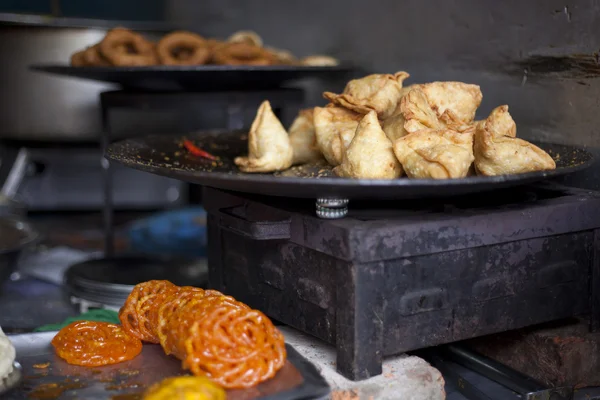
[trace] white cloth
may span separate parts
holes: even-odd
[[[13,369],[13,365],[16,355],[14,346],[12,344],[0,327],[0,386],[2,386],[3,377],[4,379],[11,373]]]

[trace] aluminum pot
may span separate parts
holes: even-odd
[[[100,41],[108,29],[117,26],[124,26],[144,33],[152,38],[169,29],[164,24],[75,19],[7,14],[0,14],[0,61],[2,65],[0,72],[0,105],[0,139],[47,141],[88,141],[97,139],[101,131],[101,116],[98,93],[115,87],[111,85],[68,78],[62,78],[31,71],[28,66],[38,63],[67,64],[72,53]]]
[[[4,216],[0,218],[0,285],[11,276],[11,274],[17,269],[19,259],[23,251],[27,249],[38,241],[39,235],[28,223],[21,219]]]

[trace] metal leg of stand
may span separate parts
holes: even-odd
[[[104,156],[105,153],[110,143],[110,138],[111,134],[108,110],[103,105],[102,110],[102,119],[103,131],[101,141],[102,156],[101,161],[103,185],[104,203],[103,201],[104,246],[104,257],[113,257],[115,249],[114,242],[113,187],[112,175],[113,171],[110,167],[110,162]]]

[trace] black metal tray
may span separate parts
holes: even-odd
[[[55,355],[50,342],[57,332],[38,333],[15,335],[9,337],[16,349],[17,357],[23,368],[24,379],[23,384],[6,395],[2,400],[11,400],[37,398],[70,399],[87,399],[91,400],[117,398],[136,399],[135,394],[139,394],[148,386],[167,377],[185,374],[179,361],[172,357],[167,357],[159,345],[145,345],[141,354],[131,361],[103,367],[91,368],[70,365]],[[251,389],[244,390],[228,391],[228,399],[292,400],[323,399],[329,394],[329,386],[314,366],[290,346],[286,345],[288,353],[288,363],[273,379]],[[45,384],[56,384],[58,389],[46,390],[46,397],[33,393],[37,390],[42,393]],[[33,364],[49,363],[48,368],[34,368]],[[57,393],[62,388],[66,390],[57,397],[47,397],[52,393]]]
[[[107,151],[106,158],[129,167],[193,183],[225,190],[266,195],[302,198],[315,198],[329,197],[353,199],[404,199],[446,197],[522,185],[582,170],[593,163],[593,155],[585,149],[558,144],[536,143],[554,157],[557,163],[557,170],[491,177],[478,176],[459,179],[438,180],[412,179],[403,178],[392,180],[366,180],[346,179],[334,177],[329,167],[321,165],[298,167],[276,174],[248,174],[240,172],[233,163],[234,157],[247,153],[247,133],[238,131],[212,131],[187,135],[203,148],[221,158],[221,164],[214,166],[211,161],[190,156],[180,146],[182,136],[151,136],[124,140],[111,145]]]
[[[130,89],[161,91],[180,91],[184,90],[195,91],[220,90],[254,90],[275,88],[287,83],[306,78],[317,78],[328,79],[337,77],[342,73],[351,71],[351,67],[345,66],[320,67],[314,66],[238,66],[216,65],[188,66],[111,67],[75,67],[64,65],[33,65],[30,69],[57,75],[114,83]]]

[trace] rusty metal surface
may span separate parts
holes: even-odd
[[[115,143],[109,147],[107,155],[111,160],[130,167],[189,182],[232,191],[304,198],[339,197],[352,199],[385,198],[401,199],[448,196],[521,185],[567,174],[586,168],[593,162],[593,156],[586,149],[562,145],[543,143],[537,143],[553,156],[557,164],[557,170],[490,177],[481,176],[447,180],[419,179],[369,180],[345,179],[335,177],[328,166],[318,165],[306,167],[296,167],[283,173],[269,174],[248,174],[240,172],[233,162],[233,158],[247,153],[247,135],[245,131],[211,131],[186,135],[200,147],[219,157],[218,162],[191,156],[182,147],[182,137],[173,135],[129,139]]]
[[[184,375],[180,361],[172,357],[167,357],[159,345],[145,345],[141,354],[131,361],[102,367],[87,368],[68,364],[55,355],[50,342],[57,332],[38,333],[9,336],[16,349],[17,357],[23,368],[24,378],[21,387],[13,391],[2,399],[15,400],[36,398],[49,400],[56,399],[119,399],[135,400],[150,385],[167,377]],[[329,387],[313,366],[288,345],[288,361],[276,377],[252,389],[228,391],[227,399],[240,400],[266,399],[273,400],[290,400],[310,398],[320,398],[329,394]],[[50,363],[44,368],[35,368],[34,364],[38,366]]]

